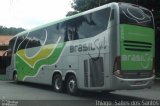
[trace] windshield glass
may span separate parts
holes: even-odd
[[[120,4],[120,23],[123,24],[131,24],[143,26],[147,27],[154,28],[153,25],[153,20],[152,15],[150,11],[144,8],[137,6],[125,4]]]

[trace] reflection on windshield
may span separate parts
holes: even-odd
[[[152,16],[150,12],[150,11],[147,10],[139,7],[135,7],[131,5],[122,4],[124,5],[120,5],[120,23],[123,24],[121,23],[133,24],[140,25],[148,27],[152,27],[153,29],[153,23]]]

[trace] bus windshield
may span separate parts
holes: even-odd
[[[152,15],[150,11],[146,9],[139,6],[130,5],[126,4],[120,4],[120,24],[130,24],[142,26],[147,27],[154,28]]]

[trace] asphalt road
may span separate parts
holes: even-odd
[[[141,106],[143,101],[160,100],[160,81],[155,83],[155,84],[151,89],[135,90],[129,91],[127,90],[117,91],[109,93],[101,94],[103,93],[88,92],[84,91],[78,96],[72,96],[66,93],[57,93],[53,91],[52,90],[50,86],[36,84],[26,83],[20,83],[18,84],[14,82],[8,81],[0,81],[0,101],[1,99],[0,105],[5,106],[6,106],[6,103],[10,104],[7,106],[104,106],[102,105],[109,106],[115,105],[118,106],[126,106],[131,105],[132,101],[137,101],[137,105],[135,106]],[[160,102],[158,101],[154,101],[155,105],[152,106],[159,106]],[[145,106],[145,101],[144,104]]]

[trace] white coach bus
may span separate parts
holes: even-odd
[[[143,7],[137,5],[124,3],[110,3],[78,14],[73,16],[71,16],[59,21],[50,23],[15,35],[13,39],[9,42],[9,51],[11,54],[11,60],[9,65],[7,68],[7,74],[8,78],[16,81],[20,81],[38,83],[52,85],[53,89],[58,92],[63,91],[66,87],[67,92],[71,94],[76,94],[80,88],[81,90],[100,91],[104,91],[128,89],[137,89],[148,88],[152,86],[154,78],[154,47],[155,43],[154,38],[154,24],[152,12],[147,9]]]

